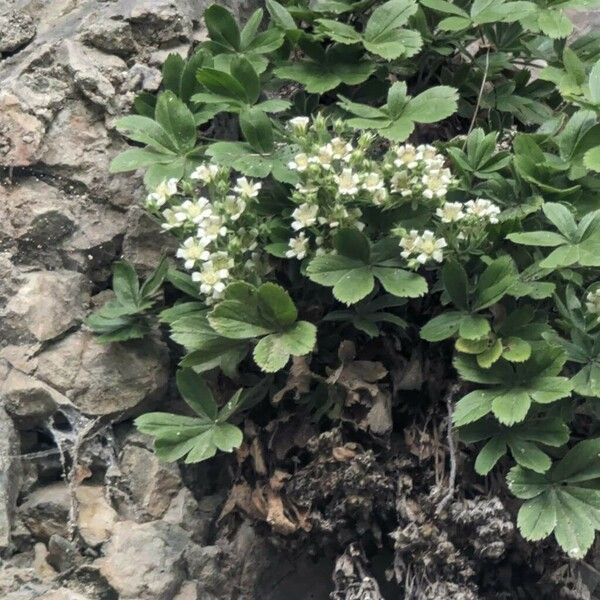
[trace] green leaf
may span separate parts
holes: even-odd
[[[116,123],[116,129],[132,140],[141,143],[145,144],[162,153],[169,155],[176,156],[177,149],[174,141],[167,132],[158,122],[151,118],[137,115],[130,115],[121,118]]]
[[[230,74],[237,80],[244,90],[248,105],[249,104],[256,104],[261,92],[261,87],[258,75],[250,62],[242,57],[234,57],[230,65]]]
[[[370,244],[368,238],[357,229],[343,228],[338,231],[334,237],[334,247],[340,255],[366,263],[370,262]]]
[[[188,405],[200,416],[211,420],[215,420],[217,416],[217,405],[210,390],[202,378],[191,369],[179,369],[176,376],[177,387],[181,395]]]
[[[297,310],[288,292],[280,286],[273,283],[264,283],[258,290],[258,313],[277,329],[283,329],[292,325],[296,320],[298,316]]]
[[[236,22],[232,14],[226,8],[216,5],[211,5],[204,13],[204,18],[211,40],[233,50],[240,50],[240,33]]]
[[[421,328],[420,333],[421,338],[430,342],[437,342],[451,337],[457,334],[459,329],[460,324],[464,316],[464,313],[458,312],[445,312],[433,318],[425,325]]]
[[[296,356],[304,355],[312,351],[316,340],[316,327],[312,324],[305,321],[299,321],[287,330],[279,333],[270,334],[259,341],[254,350],[253,356],[257,364],[263,371],[270,372],[275,372],[285,367],[291,355]]]
[[[478,365],[482,368],[487,369],[491,367],[501,357],[503,348],[502,343],[498,338],[492,342],[487,349],[477,355],[476,358]]]
[[[386,39],[390,33],[407,23],[408,19],[416,13],[418,7],[415,0],[390,0],[375,8],[368,21],[364,31],[364,37],[368,42],[375,43]]]
[[[458,427],[471,423],[478,420],[488,414],[492,409],[493,401],[499,393],[493,390],[484,390],[480,389],[469,393],[459,400],[456,404],[453,414],[453,423]]]
[[[446,292],[455,306],[460,309],[464,310],[468,310],[468,280],[466,272],[460,263],[450,260],[445,262],[441,272],[443,285]]]
[[[426,293],[428,288],[426,280],[421,276],[413,272],[396,268],[379,267],[375,266],[372,271],[375,276],[380,282],[385,290],[390,293],[401,298],[414,298],[422,296]]]
[[[266,6],[273,21],[278,26],[285,30],[295,30],[297,27],[293,18],[284,6],[275,0],[266,0]]]
[[[403,116],[418,123],[433,123],[446,118],[456,112],[457,107],[458,93],[456,89],[448,86],[436,86],[428,89],[410,100],[406,108],[403,112]]]
[[[171,91],[165,91],[159,95],[156,106],[155,113],[157,122],[161,125],[174,141],[176,146],[180,151],[185,152],[192,150],[195,146],[196,140],[196,127],[193,115],[187,106]]]
[[[220,102],[224,100],[229,99],[242,104],[247,104],[248,97],[244,88],[240,82],[230,74],[211,68],[205,67],[198,70],[197,75],[198,81],[210,91],[215,96],[214,100]],[[198,100],[209,101],[210,97],[205,98],[202,94],[197,94],[192,97],[192,100]]]
[[[507,360],[513,362],[524,362],[530,358],[532,350],[531,345],[526,341],[517,337],[512,336],[502,340],[502,357]]]
[[[566,239],[574,241],[577,231],[577,226],[574,218],[570,210],[562,204],[556,203],[550,203],[548,202],[543,205],[542,209],[545,215],[548,219],[559,231]]]
[[[425,6],[435,11],[440,12],[447,14],[451,14],[460,16],[468,18],[468,13],[458,6],[456,6],[453,2],[446,0],[419,0],[421,5]]]
[[[600,146],[589,150],[584,154],[583,161],[585,167],[596,172],[600,172]]]
[[[258,309],[256,304],[245,303],[237,300],[224,300],[215,306],[209,314],[208,319],[211,326],[216,332],[225,337],[233,339],[247,339],[264,335],[271,333],[272,329],[262,316],[258,313]]]
[[[264,112],[256,108],[251,108],[241,112],[239,117],[240,121],[240,126],[245,138],[254,150],[262,154],[268,154],[274,150],[273,128],[270,120]]]
[[[118,300],[122,304],[136,306],[140,303],[140,289],[138,277],[133,266],[125,261],[119,261],[113,264],[113,289]]]
[[[461,337],[470,340],[475,340],[486,337],[489,333],[491,329],[488,321],[485,317],[478,315],[466,315],[462,317],[459,326],[459,333]]]
[[[552,38],[556,39],[568,37],[571,33],[573,29],[573,24],[567,16],[559,8],[558,10],[546,9],[538,9],[538,23],[542,32]]]
[[[512,389],[503,393],[496,392],[492,405],[492,409],[494,414],[499,421],[505,425],[512,425],[525,419],[531,405],[531,399],[529,395],[526,391],[521,391],[517,389]]]
[[[150,148],[132,148],[119,154],[111,161],[109,169],[110,173],[117,173],[135,170],[153,165],[153,164],[170,162],[173,158],[173,154],[164,154]]]
[[[506,454],[507,446],[506,441],[500,436],[495,436],[490,439],[480,451],[475,462],[475,469],[478,474],[483,475],[487,475],[493,468],[501,457]]]
[[[590,72],[588,81],[589,85],[590,99],[596,104],[600,104],[600,60],[598,60],[593,66]]]

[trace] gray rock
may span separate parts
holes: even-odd
[[[27,14],[21,11],[12,10],[0,14],[0,53],[7,53],[16,51],[25,46],[35,37],[36,30],[33,19]]]
[[[75,407],[87,415],[129,414],[142,404],[149,405],[165,396],[168,378],[168,352],[165,344],[153,337],[120,344],[100,345],[94,335],[86,331],[79,331],[58,342],[39,354],[35,376],[69,398]]]
[[[124,20],[118,15],[112,17],[96,12],[91,14],[82,21],[79,27],[82,41],[86,44],[108,53],[126,57],[132,54],[136,51],[136,45],[130,24]]]
[[[140,524],[129,521],[123,521],[116,524],[111,540],[104,548],[104,557],[95,561],[100,567],[100,572],[119,595],[120,600],[172,600],[185,577],[184,551],[189,541],[187,533],[178,526],[156,521]]]
[[[36,539],[46,542],[55,534],[68,538],[68,523],[71,501],[67,484],[58,482],[40,488],[31,493],[23,504],[18,507],[17,511],[20,518]]]
[[[11,532],[17,498],[20,486],[21,471],[18,456],[20,452],[20,444],[15,430],[11,420],[2,406],[0,404],[0,549],[5,548],[11,543]]]
[[[90,299],[89,282],[82,274],[70,271],[59,270],[24,273],[21,277],[21,285],[7,305],[4,311],[4,318],[16,320],[24,327],[35,340],[42,342],[48,341],[59,336],[80,323],[85,316]]]
[[[103,486],[92,486],[82,485],[77,488],[76,493],[76,497],[78,505],[77,510],[77,528],[80,535],[84,542],[90,546],[97,546],[107,541],[110,537],[118,517],[116,512],[108,502],[105,496],[105,492]]]
[[[132,504],[128,507],[123,506],[121,511],[127,511],[130,517],[139,520],[157,519],[163,516],[182,487],[182,483],[177,464],[160,462],[149,445],[144,446],[132,441],[125,444],[119,462],[121,473],[121,482],[125,496],[129,498]],[[172,523],[178,524],[175,519],[170,519]]]

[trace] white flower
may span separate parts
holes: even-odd
[[[304,203],[293,211],[292,216],[295,219],[292,223],[292,228],[296,231],[312,225],[317,221],[318,205],[313,205],[306,203]]]
[[[215,269],[223,275],[223,277],[229,277],[229,270],[233,268],[235,264],[234,259],[229,256],[226,252],[222,251],[218,251],[210,254],[209,260],[213,265]],[[228,271],[225,275],[224,271]]]
[[[311,183],[307,185],[304,185],[300,183],[299,183],[295,185],[295,188],[299,193],[307,195],[311,194],[315,194],[318,190],[319,189],[316,185]]]
[[[450,172],[448,169],[442,169],[438,170],[432,170],[427,174],[423,175],[421,181],[427,187],[423,192],[424,196],[429,199],[437,198],[441,198],[445,196],[449,185],[451,181]]]
[[[443,165],[443,156],[437,153],[436,149],[434,146],[427,144],[421,144],[416,149],[418,158],[428,163],[432,161],[436,161],[437,162],[441,160]]]
[[[353,150],[352,145],[341,138],[336,137],[331,140],[330,145],[333,158],[340,160],[348,161]]]
[[[401,256],[405,258],[409,258],[416,248],[417,242],[419,238],[419,234],[417,230],[411,230],[408,235],[402,237],[399,244],[403,249]]]
[[[236,187],[234,187],[234,191],[247,198],[253,198],[257,197],[259,191],[262,187],[262,184],[259,182],[254,184],[250,179],[250,181],[245,177],[241,177],[236,180]]]
[[[362,187],[366,190],[370,192],[376,192],[384,187],[384,181],[378,173],[374,172],[371,172],[364,175],[363,180]]]
[[[350,168],[345,168],[340,175],[336,175],[335,180],[338,186],[338,191],[340,195],[353,195],[357,193],[360,180],[359,176],[353,172]]]
[[[299,116],[293,118],[288,121],[288,125],[298,133],[302,133],[306,131],[307,128],[310,121],[309,117],[303,116]]]
[[[489,200],[483,199],[476,199],[475,201],[471,200],[465,203],[466,209],[466,213],[471,216],[481,219],[487,219],[490,223],[494,224],[498,223],[498,216],[500,212],[500,208]]]
[[[198,238],[205,240],[207,244],[221,236],[226,236],[228,229],[224,226],[222,217],[216,215],[211,215],[202,221],[199,226],[197,234]]]
[[[304,153],[300,153],[295,156],[293,160],[288,163],[288,167],[292,170],[297,170],[295,171],[301,172],[305,171],[309,165],[309,160],[308,156]]]
[[[192,273],[192,280],[200,283],[200,292],[207,295],[219,295],[224,291],[225,287],[224,280],[230,275],[226,269],[217,269],[212,261],[209,260],[202,265],[202,270]]]
[[[206,165],[202,164],[204,165],[200,165],[191,173],[190,178],[195,180],[199,180],[205,183],[210,183],[215,180],[220,171],[219,165],[210,164]]]
[[[167,180],[163,180],[156,188],[154,192],[148,195],[147,200],[148,204],[158,207],[163,206],[169,198],[177,193],[177,186],[178,180],[175,178],[171,178]]]
[[[375,192],[372,197],[372,201],[374,205],[379,206],[384,204],[388,198],[388,193],[386,189],[382,187]]]
[[[594,291],[587,294],[586,299],[586,308],[590,313],[600,315],[600,287]]]
[[[333,150],[331,144],[327,144],[319,148],[316,155],[310,157],[308,161],[312,164],[316,164],[320,165],[323,169],[328,170],[331,168],[331,164],[334,157],[333,154]]]
[[[190,200],[184,201],[180,206],[175,209],[175,218],[181,223],[188,221],[197,224],[210,215],[212,212],[208,199],[201,197],[194,202]]]
[[[246,207],[246,202],[241,198],[239,198],[233,195],[227,195],[223,203],[223,207],[229,216],[232,221],[236,221],[243,213]]]
[[[400,167],[405,166],[409,169],[415,169],[418,165],[418,157],[417,152],[415,148],[412,144],[405,144],[395,148],[395,150],[397,157],[394,161],[395,166]]]
[[[464,218],[465,214],[462,209],[463,209],[463,204],[459,202],[445,202],[444,205],[436,210],[436,215],[440,218],[442,222],[447,223],[455,222],[460,220]]]
[[[415,251],[419,253],[416,258],[419,263],[424,264],[430,260],[433,260],[439,263],[443,261],[443,253],[442,249],[446,247],[448,242],[443,238],[438,238],[436,239],[433,232],[426,229],[417,239],[415,243]]]
[[[195,265],[197,261],[204,261],[208,259],[210,254],[206,249],[207,242],[194,237],[189,237],[184,241],[183,246],[178,249],[176,255],[176,256],[185,260],[184,265],[187,270],[192,269]]]
[[[165,222],[161,224],[161,228],[168,230],[175,228],[180,226],[181,224],[177,218],[174,210],[170,209],[165,209],[162,213],[163,218]]]
[[[396,193],[400,193],[404,197],[412,195],[412,191],[410,188],[413,182],[406,171],[395,172],[391,179],[391,187],[392,191]]]
[[[288,258],[296,258],[299,260],[303,259],[306,255],[308,248],[309,240],[305,237],[305,233],[301,232],[296,238],[290,238],[288,245],[290,249],[286,252],[285,256]]]

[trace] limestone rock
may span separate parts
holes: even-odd
[[[127,488],[126,493],[134,504],[132,514],[145,519],[156,519],[162,517],[170,506],[173,498],[179,491],[182,485],[178,467],[174,464],[161,462],[150,448],[133,443],[126,443],[120,457],[121,480]]]
[[[47,592],[41,596],[38,597],[38,600],[92,600],[89,596],[76,592],[65,587],[60,587],[60,588]]]
[[[168,354],[165,344],[157,339],[151,338],[119,344],[101,345],[90,331],[78,331],[40,353],[37,359],[36,377],[54,388],[69,398],[75,407],[87,415],[104,415],[130,412],[143,403],[149,404],[162,398],[166,392],[168,377]]]
[[[2,406],[0,404],[0,549],[7,547],[11,540],[11,531],[17,498],[19,491],[21,473],[19,461],[16,457],[20,452],[20,444],[11,420]]]
[[[109,53],[121,56],[128,56],[134,53],[136,49],[136,45],[130,24],[118,15],[112,17],[103,15],[98,12],[94,12],[82,21],[79,27],[82,41],[88,45]]]
[[[28,166],[36,162],[38,153],[45,129],[44,124],[36,117],[23,110],[18,99],[10,93],[0,94],[0,167]]]
[[[68,521],[71,504],[68,486],[60,481],[40,488],[31,493],[23,504],[18,507],[18,514],[26,526],[37,539],[47,542],[54,533],[64,537],[68,536]]]
[[[69,403],[68,399],[44,383],[16,369],[12,369],[0,384],[0,393],[4,399],[6,411],[11,415],[16,422],[31,426],[42,421],[53,415],[59,405]]]
[[[24,12],[15,10],[9,10],[0,15],[0,53],[5,53],[14,52],[26,45],[35,37],[36,30],[33,19]]]
[[[184,558],[184,550],[188,542],[188,536],[180,527],[157,521],[140,524],[128,521],[116,523],[111,541],[104,547],[105,556],[97,561],[100,567],[100,572],[119,595],[120,600],[172,600],[185,577]]]
[[[196,582],[188,581],[183,583],[179,591],[173,600],[200,600],[200,597],[198,595],[197,586]]]
[[[187,0],[138,0],[132,9],[128,18],[134,30],[134,33],[140,42],[155,45],[176,40],[185,40],[190,38],[193,30],[193,19],[200,17],[201,8],[198,3]]]
[[[176,238],[168,232],[161,229],[158,222],[139,206],[134,206],[128,211],[126,233],[123,241],[122,254],[124,259],[132,263],[140,275],[146,275],[158,265],[162,254],[174,256],[178,246]]]
[[[117,520],[117,513],[108,502],[104,494],[104,488],[101,486],[79,486],[76,491],[76,498],[78,503],[77,520],[78,531],[85,543],[91,546],[96,546],[105,542],[109,539],[111,533]]]
[[[41,342],[47,341],[57,337],[82,321],[85,316],[90,297],[88,281],[82,274],[70,271],[60,270],[27,273],[22,276],[22,284],[5,309],[5,317],[20,320],[34,338]]]

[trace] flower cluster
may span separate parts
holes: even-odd
[[[500,212],[500,208],[489,200],[485,199],[478,199],[474,200],[470,200],[465,203],[457,202],[445,202],[441,207],[436,209],[436,215],[444,223],[452,223],[462,221],[479,224],[483,222],[488,222],[492,224],[497,224]]]
[[[442,237],[436,237],[433,231],[425,230],[421,233],[416,230],[410,230],[407,234],[401,237],[400,242],[400,246],[402,249],[401,256],[408,260],[409,266],[416,267],[431,262],[441,263],[443,259],[443,250],[447,245],[446,240]]]
[[[589,313],[593,314],[598,315],[598,321],[600,321],[600,287],[590,292],[586,295],[586,307]]]
[[[198,283],[200,291],[208,305],[220,298],[227,284],[234,278],[253,279],[266,269],[261,254],[257,252],[259,228],[254,211],[247,211],[248,206],[255,201],[262,186],[243,177],[237,178],[234,187],[230,183],[230,170],[211,163],[198,166],[190,175],[190,181],[184,181],[179,187],[176,180],[170,179],[160,184],[147,198],[146,207],[162,219],[162,229],[172,231],[182,240],[176,255],[183,261],[185,268],[191,272],[192,280]]]
[[[287,257],[301,259],[310,254],[318,254],[331,250],[331,235],[338,227],[353,227],[362,230],[365,226],[363,220],[365,207],[376,206],[385,211],[410,202],[442,205],[449,189],[455,182],[449,169],[444,166],[445,158],[431,145],[394,145],[381,155],[382,140],[367,132],[357,137],[346,130],[343,123],[335,122],[331,131],[325,118],[317,117],[312,121],[306,117],[297,117],[289,121],[290,135],[298,150],[288,164],[288,168],[296,173],[299,178],[291,197],[298,207],[291,212],[291,225],[294,235],[289,239]]]

